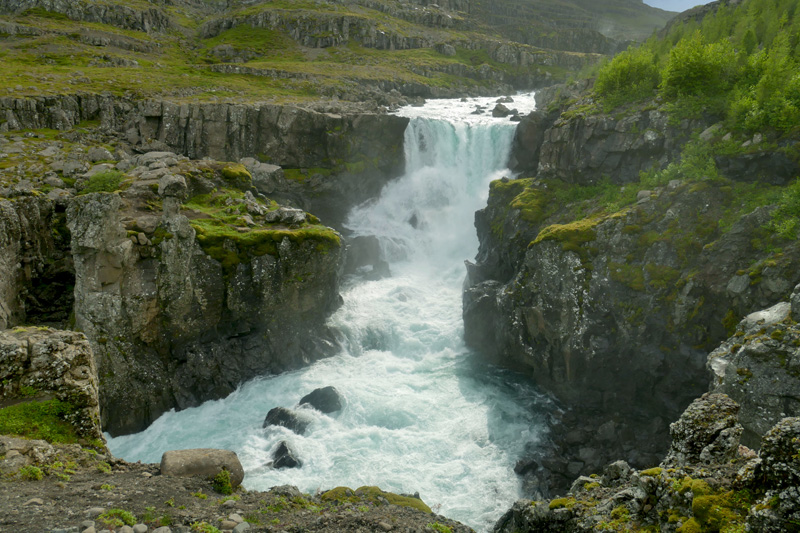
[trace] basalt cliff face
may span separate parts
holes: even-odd
[[[677,179],[641,184],[639,172],[665,167],[695,129],[711,140],[717,130],[701,123],[670,125],[659,109],[630,113],[622,120],[602,115],[585,116],[580,110],[584,103],[574,101],[564,114],[537,112],[529,119],[544,131],[531,133],[521,126],[512,160],[530,170],[519,179],[493,182],[487,207],[475,215],[481,244],[476,265],[469,265],[463,308],[466,341],[494,362],[520,370],[569,408],[554,429],[555,457],[520,461],[518,472],[529,476],[529,490],[539,494],[564,487],[578,474],[595,470],[620,457],[640,466],[656,463],[668,444],[667,426],[690,401],[709,388],[706,355],[733,332],[740,318],[787,298],[800,278],[793,266],[800,257],[800,249],[794,240],[779,240],[768,229],[774,207],[747,209],[741,198],[748,179],[758,183],[759,173],[737,173],[724,156],[717,162],[726,174],[718,179],[688,182]],[[754,148],[746,158],[770,160],[770,147]],[[597,198],[602,187],[614,190],[614,200],[605,204]],[[768,427],[759,427],[755,442]]]
[[[339,304],[338,284],[344,260],[342,236],[301,209],[281,205],[259,193],[258,182],[242,164],[196,161],[168,152],[149,152],[135,157],[118,151],[119,163],[107,149],[97,145],[87,154],[84,143],[33,136],[12,138],[3,148],[21,161],[16,171],[29,175],[29,152],[40,154],[37,165],[60,169],[60,174],[43,170],[32,179],[19,179],[3,188],[2,217],[5,238],[0,259],[11,275],[3,277],[2,325],[10,327],[35,321],[84,331],[91,345],[100,382],[100,410],[104,429],[115,435],[142,429],[167,409],[187,407],[228,394],[247,378],[297,367],[332,353],[333,341],[324,324],[328,316]]]

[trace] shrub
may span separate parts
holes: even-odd
[[[605,109],[610,110],[623,104],[637,101],[652,96],[660,81],[660,73],[653,52],[643,47],[636,48],[630,47],[604,66],[599,72],[594,86],[595,92],[602,102]]]
[[[213,479],[212,486],[215,491],[219,493],[228,495],[232,494],[233,490],[231,482],[231,477],[229,471],[222,469]]]
[[[125,176],[124,173],[117,170],[109,170],[100,172],[90,177],[87,184],[79,193],[80,195],[98,192],[112,192],[118,190]]]
[[[664,94],[671,97],[690,96],[716,96],[730,88],[736,72],[736,56],[732,45],[726,40],[709,44],[703,44],[699,30],[690,37],[685,38],[678,42],[670,52],[669,59],[664,70],[661,87]]]
[[[24,479],[32,481],[37,481],[43,479],[43,471],[39,468],[35,466],[24,466],[19,469],[19,473],[22,477]]]
[[[131,513],[121,509],[110,509],[98,516],[98,521],[109,527],[119,528],[125,525],[132,526],[136,524],[136,517]]]

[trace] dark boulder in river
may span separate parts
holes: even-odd
[[[336,388],[332,386],[325,387],[316,389],[301,399],[298,405],[308,405],[321,412],[327,414],[341,410],[343,406],[342,396]]]
[[[273,467],[277,469],[284,468],[298,468],[302,466],[302,460],[298,459],[293,449],[291,449],[286,441],[281,441],[272,455],[273,459]]]
[[[310,422],[294,411],[281,407],[275,407],[269,411],[265,419],[262,427],[265,428],[269,426],[283,426],[298,434],[304,434]]]

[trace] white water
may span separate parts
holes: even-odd
[[[526,443],[537,442],[542,425],[535,413],[546,401],[509,374],[474,362],[464,344],[461,314],[461,286],[464,276],[463,260],[474,257],[478,244],[472,221],[474,211],[485,205],[489,181],[503,176],[514,125],[505,119],[468,115],[478,102],[493,108],[493,98],[467,101],[434,101],[421,108],[404,108],[401,113],[412,118],[405,139],[407,174],[384,188],[379,201],[353,210],[347,226],[356,235],[378,235],[391,267],[392,277],[376,281],[353,281],[343,289],[344,305],[330,320],[342,335],[342,353],[303,370],[249,381],[228,397],[179,412],[167,412],[142,433],[111,439],[108,444],[115,456],[157,463],[165,450],[200,447],[228,448],[237,452],[246,471],[245,487],[264,491],[275,485],[292,484],[307,492],[345,486],[377,485],[395,493],[417,492],[437,512],[481,530],[487,529],[522,494],[513,467]],[[330,416],[307,410],[313,421],[305,435],[299,436],[283,428],[260,429],[266,413],[274,406],[294,407],[300,398],[315,388],[333,384],[346,397],[345,409]],[[278,470],[265,466],[279,441],[286,439],[304,462],[303,468]],[[509,105],[527,113],[534,106],[529,95]]]

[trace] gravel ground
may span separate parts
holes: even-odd
[[[27,445],[25,440],[0,437],[0,533],[59,532],[93,533],[105,530],[142,533],[146,531],[159,533],[196,531],[303,532],[471,532],[470,528],[441,516],[402,506],[389,504],[384,498],[359,492],[340,491],[345,497],[337,501],[318,495],[302,495],[294,486],[275,487],[267,492],[238,490],[229,496],[215,493],[211,481],[198,477],[184,478],[161,476],[158,464],[130,463],[74,445]],[[130,525],[114,524],[114,514],[121,520],[126,519]],[[113,510],[120,510],[131,514],[118,513]]]

